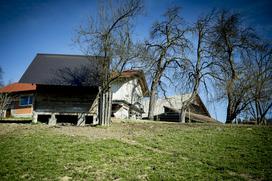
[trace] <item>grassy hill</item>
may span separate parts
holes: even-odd
[[[112,123],[109,128],[97,127],[74,127],[70,126],[50,127],[46,125],[14,124],[0,124],[0,180],[272,180],[272,127],[252,126],[234,126],[199,124],[159,123],[154,122],[138,123],[120,123]]]

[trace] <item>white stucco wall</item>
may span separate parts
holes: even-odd
[[[129,109],[128,108],[123,106],[124,107],[121,107],[118,111],[114,113],[114,117],[122,119],[127,119],[129,116]]]
[[[111,87],[112,91],[112,100],[123,100],[138,107],[138,108],[142,108],[143,96],[142,88],[141,87],[139,83],[137,78],[132,78],[134,79],[122,79],[113,83]],[[129,107],[124,104],[122,104],[122,106],[118,111],[114,113],[114,116],[121,119],[134,118],[134,119],[140,117],[141,119],[141,115],[138,115],[139,113],[130,113]]]
[[[113,84],[112,85],[112,91],[113,95],[112,96],[112,100],[124,100],[130,103],[131,104],[138,102],[142,104],[143,96],[142,90],[140,85],[138,82],[137,78],[127,81],[123,80],[124,81],[117,81]]]

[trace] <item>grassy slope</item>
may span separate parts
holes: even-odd
[[[109,128],[81,128],[80,135],[67,133],[60,128],[49,128],[45,126],[24,125],[20,126],[8,125],[0,125],[0,160],[0,180],[57,180],[67,178],[74,180],[111,180],[115,179],[132,180],[201,180],[254,180],[258,179],[265,180],[272,180],[272,167],[270,163],[272,155],[272,127],[235,127],[216,125],[189,125],[146,123],[116,123]],[[100,132],[101,138],[92,139],[81,135],[83,131],[90,132]],[[108,134],[106,138],[102,136]]]

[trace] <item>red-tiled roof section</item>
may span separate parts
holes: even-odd
[[[36,84],[26,83],[13,83],[11,84],[10,84],[0,89],[0,93],[6,93],[19,92],[28,91],[32,91],[36,90]]]

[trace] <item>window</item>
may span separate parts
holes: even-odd
[[[33,97],[34,96],[21,96],[20,99],[20,104],[18,105],[23,106],[27,106],[32,105]]]

